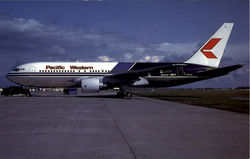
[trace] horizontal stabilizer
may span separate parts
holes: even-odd
[[[196,74],[199,76],[203,76],[216,77],[228,74],[229,72],[233,71],[242,67],[244,65],[232,65],[234,66],[230,66],[221,68],[212,69],[214,70],[204,71]]]

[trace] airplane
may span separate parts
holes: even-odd
[[[136,87],[168,87],[181,85],[222,76],[242,67],[242,65],[235,65],[219,68],[219,65],[234,24],[235,23],[224,23],[209,39],[205,44],[195,52],[193,56],[183,63],[172,63],[129,62],[54,62],[37,62],[24,64],[16,67],[6,75],[7,79],[17,84],[34,87],[49,88],[81,88],[82,92],[99,92],[100,90],[119,89],[117,93],[119,97],[132,97],[131,88]]]

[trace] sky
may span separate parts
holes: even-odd
[[[14,84],[5,79],[5,74],[14,67],[24,63],[46,61],[93,61],[146,62],[183,62],[189,58],[224,22],[233,22],[235,25],[232,32],[226,49],[220,65],[220,67],[243,63],[244,67],[225,76],[217,78],[186,85],[178,86],[183,88],[190,87],[213,87],[226,88],[244,86],[249,86],[249,1],[130,1],[57,1],[35,2],[29,1],[23,2],[17,1],[15,2],[0,2],[0,87],[3,87]]]

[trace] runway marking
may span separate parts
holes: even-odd
[[[103,102],[108,112],[111,116],[116,126],[120,132],[122,136],[122,137],[125,141],[129,148],[134,158],[134,159],[138,159],[137,158],[132,148],[128,142],[125,135],[122,131],[120,127],[119,126],[118,122],[117,121],[110,110],[105,100]]]

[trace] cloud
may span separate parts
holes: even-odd
[[[138,61],[141,62],[158,62],[163,61],[161,60],[165,57],[163,56],[150,56],[148,55],[143,57]]]
[[[9,33],[13,31],[20,33],[25,32],[27,32],[25,33],[32,31],[30,30],[34,30],[38,31],[43,25],[38,21],[31,19],[25,20],[27,19],[19,18],[3,18],[1,17],[0,29],[3,30],[8,31],[5,33]]]
[[[66,55],[66,50],[60,46],[55,45],[53,46],[52,46],[48,48],[47,47],[46,53],[47,51],[47,55],[58,56],[62,56]]]
[[[163,52],[168,53],[170,52],[174,54],[192,53],[198,48],[200,47],[197,47],[197,42],[193,42],[181,43],[172,43],[164,42],[166,43],[162,43],[155,45],[154,44],[155,49]]]
[[[107,56],[99,56],[98,59],[98,61],[106,62],[117,61],[113,58],[111,58]]]
[[[124,56],[124,60],[127,61],[131,61],[133,57],[133,54],[131,53],[125,53]]]

